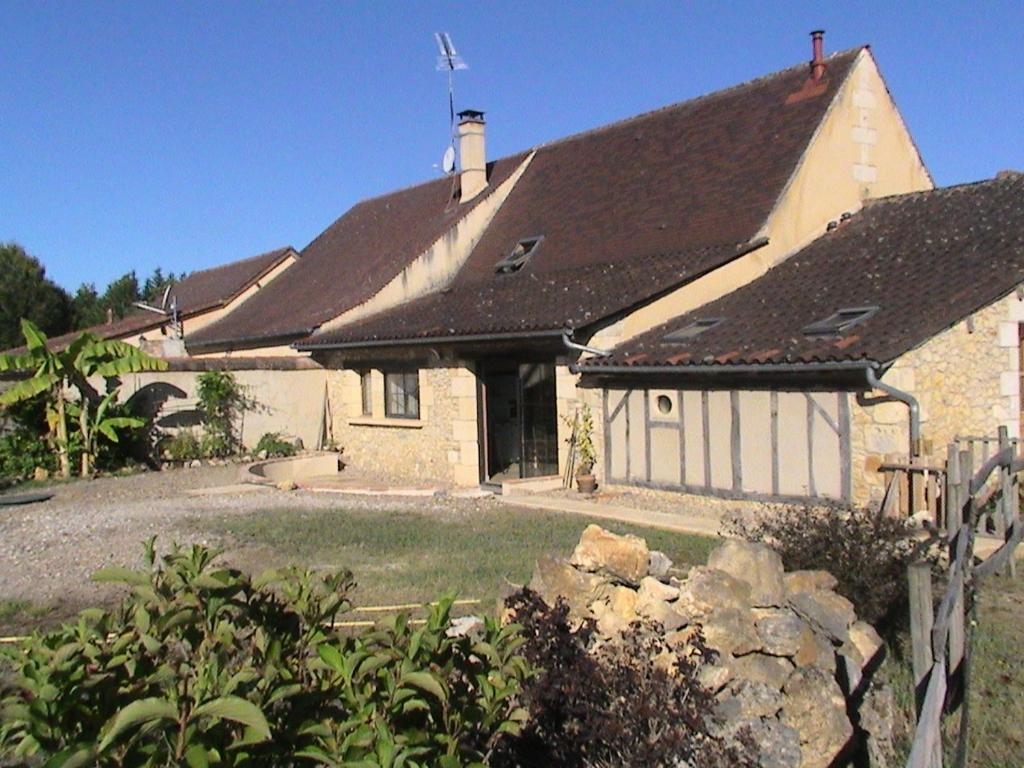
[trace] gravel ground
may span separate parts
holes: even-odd
[[[643,488],[613,485],[599,488],[597,493],[589,496],[582,496],[574,489],[565,489],[551,492],[547,495],[578,500],[585,499],[594,503],[635,509],[705,518],[720,521],[738,517],[755,515],[763,511],[768,511],[781,505],[762,502],[732,500],[713,497]]]
[[[142,566],[142,541],[158,535],[158,549],[166,549],[171,542],[216,544],[193,523],[204,514],[245,514],[272,508],[309,509],[337,507],[398,510],[407,507],[443,514],[461,514],[488,500],[352,496],[267,489],[251,492],[190,496],[185,491],[230,485],[236,482],[238,467],[221,466],[158,472],[67,483],[39,489],[53,491],[55,496],[46,502],[14,507],[0,507],[0,609],[3,603],[29,603],[29,607],[5,618],[0,610],[0,632],[6,633],[67,618],[83,607],[109,601],[118,595],[117,587],[90,582],[91,573],[107,565]],[[259,568],[259,553],[236,551],[227,553],[226,559],[237,566]]]

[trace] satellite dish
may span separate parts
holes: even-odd
[[[455,151],[453,146],[448,146],[444,153],[442,161],[442,169],[445,174],[450,174],[454,171],[455,163]]]

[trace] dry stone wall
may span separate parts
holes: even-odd
[[[696,656],[698,635],[714,654],[700,666],[699,680],[716,694],[716,733],[726,740],[746,731],[761,750],[761,764],[773,768],[824,768],[852,746],[855,728],[849,713],[871,685],[864,671],[872,668],[882,649],[882,641],[870,625],[858,620],[852,604],[834,591],[836,578],[824,571],[784,572],[780,557],[766,546],[729,539],[710,554],[707,565],[694,567],[682,575],[661,552],[650,552],[642,538],[616,535],[593,524],[586,529],[570,559],[541,558],[530,585],[550,605],[563,598],[574,616],[594,620],[600,636],[611,643],[629,626],[639,621],[659,630],[678,655]]]

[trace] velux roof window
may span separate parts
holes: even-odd
[[[536,251],[544,238],[542,235],[537,237],[525,238],[518,241],[511,253],[496,263],[495,267],[495,271],[500,274],[509,274],[519,271]]]
[[[697,320],[682,328],[667,334],[663,337],[664,341],[670,343],[681,343],[693,338],[710,329],[724,322],[725,318],[703,318]]]
[[[809,336],[828,336],[841,335],[851,328],[867,320],[877,312],[880,307],[874,306],[844,308],[825,318],[805,326],[802,330],[803,334]]]

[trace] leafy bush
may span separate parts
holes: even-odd
[[[203,453],[199,438],[192,429],[183,429],[172,435],[164,438],[160,445],[162,454],[172,461],[190,461],[202,457]]]
[[[98,469],[109,472],[119,470],[131,465],[152,460],[149,432],[151,428],[151,421],[135,413],[131,403],[111,402],[105,413],[105,422],[113,421],[119,425],[113,434],[116,440],[109,439],[111,432],[102,430],[97,432],[95,463]]]
[[[46,401],[42,395],[8,406],[0,411],[0,484],[18,482],[31,478],[36,468],[40,467],[52,473],[57,470],[57,460],[47,436],[46,415]]]
[[[752,768],[757,765],[755,749],[741,737],[732,745],[711,737],[709,719],[715,703],[713,694],[696,681],[697,662],[706,652],[698,634],[693,641],[696,658],[676,654],[667,644],[661,632],[635,623],[620,641],[593,648],[594,622],[570,623],[566,602],[550,607],[533,591],[523,590],[508,600],[514,620],[521,624],[526,640],[520,652],[539,672],[527,682],[522,699],[530,714],[520,733],[504,740],[492,764],[501,767],[550,765],[571,768],[587,766],[614,766],[648,768],[688,765],[704,768]]]
[[[907,566],[927,548],[915,540],[913,526],[909,520],[866,509],[817,508],[793,506],[764,513],[751,520],[737,518],[728,526],[731,533],[745,539],[766,543],[779,553],[787,570],[816,569],[828,571],[839,581],[835,590],[854,604],[859,617],[883,629],[899,624],[907,610]]]
[[[237,454],[241,447],[238,423],[243,413],[255,407],[255,402],[247,395],[245,387],[239,384],[232,373],[220,371],[208,371],[197,376],[197,394],[199,402],[199,408],[203,415],[205,429],[203,439],[204,455],[211,457],[224,457]]]
[[[297,449],[295,444],[282,438],[281,434],[276,432],[272,432],[262,435],[253,452],[257,454],[264,452],[267,457],[284,457],[296,455]]]
[[[344,634],[334,629],[334,619],[349,609],[350,573],[316,574],[295,569],[275,570],[254,581],[236,570],[211,566],[215,553],[201,546],[178,549],[158,560],[151,540],[146,549],[148,572],[109,567],[93,578],[126,584],[133,591],[116,611],[84,610],[77,622],[3,650],[9,668],[0,677],[0,760],[60,765],[135,766],[281,766],[312,762],[324,765],[459,766],[481,762],[503,733],[514,732],[525,715],[514,703],[528,665],[517,653],[517,629],[486,622],[479,640],[449,633],[451,598],[443,600],[416,629],[403,614],[364,634]]]
[[[57,462],[52,450],[48,446],[43,436],[32,430],[22,427],[18,427],[0,437],[0,484],[18,482],[31,478],[38,466],[52,473],[57,470]]]

